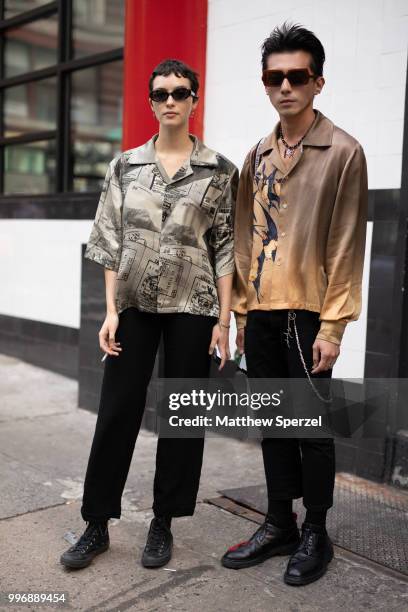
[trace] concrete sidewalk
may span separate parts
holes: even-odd
[[[408,610],[408,578],[337,547],[328,572],[320,581],[302,588],[290,587],[281,582],[287,559],[279,556],[251,569],[232,571],[221,567],[219,560],[226,547],[248,537],[256,527],[254,523],[206,503],[204,499],[217,497],[221,489],[252,485],[263,482],[263,469],[260,451],[255,445],[222,438],[208,437],[197,510],[194,517],[175,519],[172,527],[175,543],[173,559],[165,569],[146,570],[139,564],[151,515],[151,495],[154,470],[156,437],[142,430],[138,440],[124,496],[122,520],[110,520],[111,549],[85,570],[67,571],[59,564],[59,555],[70,545],[63,537],[69,532],[79,535],[85,526],[79,514],[83,479],[97,415],[77,408],[77,385],[74,381],[5,356],[0,356],[1,379],[0,386],[0,477],[2,484],[0,503],[0,591],[5,592],[66,592],[69,600],[68,609],[89,611],[162,610],[193,611],[296,611],[379,610]],[[18,609],[49,610],[58,608],[27,604]],[[0,610],[8,610],[12,607],[2,605]]]

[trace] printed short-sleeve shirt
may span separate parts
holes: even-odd
[[[142,311],[161,313],[182,312],[202,315],[219,316],[219,305],[216,284],[216,279],[234,272],[233,217],[238,181],[238,171],[234,164],[218,153],[208,148],[196,136],[190,135],[194,145],[191,157],[170,179],[156,156],[154,144],[157,134],[143,145],[123,152],[110,162],[106,175],[92,229],[85,253],[85,257],[117,272],[116,303],[118,313],[133,305]]]

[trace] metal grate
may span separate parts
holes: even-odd
[[[328,512],[327,527],[333,542],[338,546],[408,576],[408,494],[388,486],[374,483],[346,474],[337,474],[333,508]],[[242,507],[241,515],[258,522],[259,513],[265,514],[267,509],[266,485],[258,485],[249,487],[220,491],[224,498],[209,501],[226,509],[237,513],[228,500],[231,500]],[[298,513],[299,525],[303,521],[305,510],[302,504],[302,499],[294,500],[294,511]]]

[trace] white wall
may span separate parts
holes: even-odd
[[[362,286],[362,308],[360,316],[357,321],[349,323],[346,327],[341,346],[341,351],[333,370],[333,376],[340,378],[364,378],[367,320],[368,298],[370,265],[373,228],[373,222],[367,223],[367,232],[365,256]]]
[[[10,220],[0,220],[0,252],[2,289],[0,293],[0,314],[24,318],[76,328],[80,326],[81,243],[87,243],[93,221],[83,220]]]
[[[408,0],[284,0],[209,0],[208,39],[205,104],[205,140],[207,144],[219,150],[240,166],[248,149],[264,135],[271,131],[278,118],[265,94],[261,80],[260,46],[272,29],[287,20],[299,23],[312,30],[320,39],[325,47],[326,59],[324,73],[326,84],[322,94],[316,98],[316,106],[339,126],[353,134],[362,144],[367,155],[370,189],[400,188],[401,181],[402,144],[408,43]]]

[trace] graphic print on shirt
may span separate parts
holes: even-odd
[[[213,311],[217,303],[217,294],[214,286],[207,281],[205,277],[199,276],[195,278],[189,300],[191,307],[191,314],[199,314],[206,310]]]
[[[144,271],[140,279],[140,282],[138,288],[138,294],[141,306],[143,310],[148,310],[151,308],[157,308],[158,280],[158,276],[157,272],[159,263],[157,257],[156,259],[148,261]]]
[[[261,302],[262,292],[261,288],[262,276],[266,260],[275,262],[278,246],[278,230],[275,220],[280,210],[280,198],[276,191],[276,174],[277,170],[275,167],[270,174],[266,174],[266,166],[264,161],[261,167],[255,175],[254,180],[254,201],[253,224],[254,246],[259,253],[254,261],[254,265],[250,273],[250,280],[254,287],[259,304]]]
[[[219,309],[216,278],[234,271],[233,244],[233,224],[232,211],[237,190],[238,176],[237,168],[223,156],[209,149],[196,139],[189,163],[185,163],[170,180],[156,165],[154,138],[139,147],[124,152],[110,162],[99,203],[98,210],[84,257],[117,271],[117,289],[116,302],[118,314],[131,305],[148,312],[187,312],[195,314],[219,316]]]

